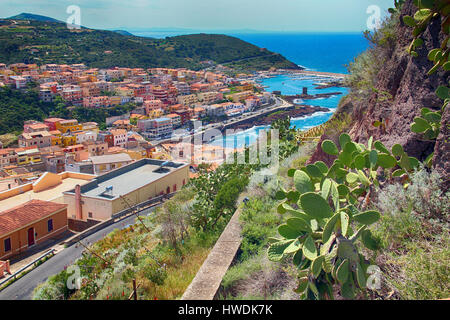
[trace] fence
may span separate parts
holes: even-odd
[[[76,235],[65,242],[65,245],[70,246],[79,241],[104,228],[110,225],[114,224],[116,219],[119,219],[129,215],[135,210],[138,212],[142,211],[164,200],[173,197],[177,192],[165,195],[156,197],[138,204],[130,208],[125,209],[111,216],[111,219],[107,220],[95,225]]]
[[[0,286],[9,281],[12,279],[16,280],[17,278],[20,274],[31,266],[34,265],[40,261],[44,258],[50,255],[50,254],[54,254],[55,250],[56,249],[51,249],[31,262],[21,268],[15,272],[11,275],[0,281]]]

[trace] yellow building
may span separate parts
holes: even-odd
[[[65,147],[72,146],[77,144],[76,137],[75,135],[64,135],[61,137],[62,141],[62,146]]]
[[[81,124],[80,125],[76,119],[73,119],[69,120],[63,120],[55,122],[55,126],[56,130],[58,130],[63,134],[64,134],[69,131],[71,132],[78,131],[82,130],[83,126]]]
[[[18,157],[17,161],[18,165],[24,165],[42,162],[41,155],[38,149],[37,148],[35,149],[30,149],[22,151],[18,151],[17,153]]]
[[[148,118],[150,119],[154,119],[162,117],[164,113],[162,109],[151,109],[153,110],[149,110],[148,114]]]
[[[111,105],[116,106],[121,104],[121,101],[123,99],[119,96],[111,96],[110,98],[109,96],[110,104]]]
[[[177,97],[177,101],[178,103],[186,106],[190,106],[198,102],[198,98],[197,95],[193,94],[189,94],[191,95],[181,95]]]

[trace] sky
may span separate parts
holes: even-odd
[[[236,30],[314,32],[358,32],[368,29],[367,22],[377,11],[367,12],[369,7],[378,6],[381,18],[387,14],[387,9],[393,6],[393,0],[0,0],[0,17],[9,17],[23,12],[43,15],[65,21],[72,15],[66,12],[69,6],[74,5],[80,7],[81,17],[81,25],[91,28],[112,30],[117,29],[131,30],[161,28],[180,28],[200,30]]]

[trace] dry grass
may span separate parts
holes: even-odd
[[[181,264],[172,265],[167,268],[167,272],[168,276],[162,286],[156,285],[146,279],[138,279],[138,283],[143,282],[142,289],[138,291],[144,295],[143,299],[151,300],[155,298],[159,300],[172,300],[179,299],[185,291],[193,279],[210,252],[210,248],[203,248],[197,248],[184,258]]]

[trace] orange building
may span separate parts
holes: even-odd
[[[67,209],[67,205],[48,201],[36,200],[32,200],[0,213],[0,259],[4,259],[25,251],[29,248],[60,234],[68,230]]]

